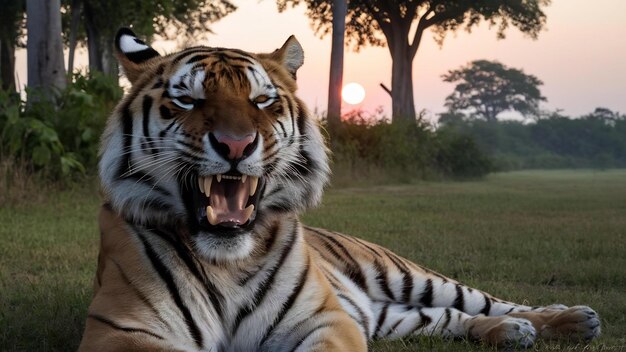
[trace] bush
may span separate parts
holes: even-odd
[[[453,178],[476,178],[481,177],[494,170],[494,164],[479,147],[472,137],[466,134],[459,133],[453,130],[443,129],[439,129],[436,134],[437,148],[436,160],[438,170],[443,174]]]
[[[384,120],[357,111],[346,116],[340,126],[330,132],[330,146],[333,156],[333,182],[340,185],[357,183],[406,182],[416,179],[449,178],[469,178],[482,177],[492,170],[491,162],[470,137],[458,133],[450,129],[438,131],[421,118],[413,122],[402,121],[391,124]]]
[[[85,173],[85,171],[94,169],[97,162],[98,142],[108,115],[116,102],[121,96],[122,92],[115,79],[99,74],[88,76],[75,75],[72,83],[65,89],[59,92],[53,101],[45,98],[36,90],[28,90],[30,102],[22,101],[19,95],[6,91],[0,91],[0,154],[5,158],[12,158],[20,165],[42,174],[47,178],[54,179]]]

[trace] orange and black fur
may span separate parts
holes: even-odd
[[[80,351],[366,351],[369,339],[423,334],[473,339],[495,345],[531,346],[537,338],[574,338],[590,340],[600,335],[599,316],[587,306],[530,307],[503,301],[417,265],[377,245],[350,236],[302,225],[297,214],[319,202],[329,173],[326,148],[318,127],[296,95],[296,72],[303,63],[303,50],[293,36],[279,49],[269,54],[255,54],[233,49],[193,47],[163,57],[125,28],[116,35],[117,56],[132,87],[111,116],[102,140],[100,176],[106,200],[100,212],[101,245],[93,300],[90,306]]]

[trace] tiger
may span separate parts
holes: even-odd
[[[600,336],[600,317],[591,307],[581,305],[569,307],[559,304],[537,307],[505,301],[411,262],[378,245],[359,238],[301,224],[298,214],[319,204],[330,174],[328,148],[318,120],[311,115],[297,94],[297,72],[304,62],[304,51],[294,35],[272,53],[252,53],[237,49],[196,46],[162,56],[127,28],[121,28],[115,38],[116,57],[131,86],[109,118],[101,140],[99,171],[103,201],[99,214],[100,244],[92,301],[89,306],[79,351],[367,351],[374,339],[424,335],[469,340],[493,346],[531,347],[538,338],[589,341]]]

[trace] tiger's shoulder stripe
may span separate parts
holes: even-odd
[[[165,263],[160,259],[158,254],[146,238],[144,234],[141,233],[140,229],[133,226],[133,229],[143,246],[145,253],[156,272],[165,284],[172,299],[184,318],[188,331],[199,350],[203,348],[203,339],[202,334],[189,309],[183,301],[171,271]]]

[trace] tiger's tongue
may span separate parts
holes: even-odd
[[[228,223],[235,225],[240,225],[245,223],[250,217],[253,208],[246,208],[246,204],[249,197],[249,187],[248,182],[242,183],[238,180],[231,181],[229,180],[223,180],[220,182],[213,182],[210,195],[210,210],[207,208],[207,220],[213,225]]]

